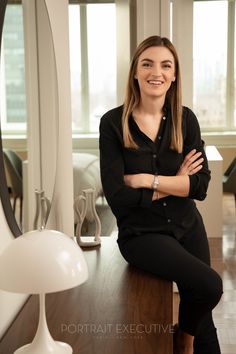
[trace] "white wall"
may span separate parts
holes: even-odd
[[[119,74],[117,77],[117,105],[123,104],[124,98],[124,94],[126,86],[126,82],[128,74],[130,59],[130,38],[129,34],[130,24],[129,1],[123,0],[116,0],[116,17],[117,39],[117,71]]]
[[[193,45],[192,41],[193,35],[193,30],[192,26],[193,20],[193,0],[175,0],[173,3],[173,28],[172,41],[176,48],[179,57],[180,63],[182,82],[183,104],[191,108],[192,108],[193,104]]]
[[[163,37],[170,37],[170,0],[148,0],[150,1],[142,0],[137,0],[137,44],[138,44],[147,37],[154,35],[159,35]]]

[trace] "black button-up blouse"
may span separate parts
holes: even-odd
[[[100,126],[100,137],[99,141],[100,155],[101,179],[105,196],[116,218],[119,231],[119,237],[152,232],[170,234],[179,239],[193,231],[204,230],[202,220],[193,199],[205,200],[207,189],[210,178],[210,174],[197,119],[193,112],[188,107],[183,107],[183,133],[184,145],[182,154],[170,149],[171,133],[171,111],[165,107],[165,114],[162,119],[155,143],[141,131],[131,115],[129,122],[131,133],[139,148],[137,149],[125,148],[123,142],[121,120],[123,105],[107,112],[101,119]],[[194,149],[201,152],[204,159],[203,167],[197,174],[190,176],[190,188],[188,197],[169,196],[158,200],[152,201],[153,190],[145,188],[135,189],[124,185],[124,175],[141,173],[156,174],[167,176],[175,176],[187,153]]]

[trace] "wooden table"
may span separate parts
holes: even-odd
[[[101,247],[84,250],[89,270],[89,278],[87,282],[78,287],[65,291],[46,295],[47,318],[49,329],[54,339],[67,342],[72,346],[74,354],[172,354],[172,283],[159,279],[154,276],[129,266],[121,256],[114,237],[103,237]],[[29,299],[3,338],[0,343],[0,354],[12,354],[16,349],[32,340],[35,334],[38,318],[38,296],[33,295]]]

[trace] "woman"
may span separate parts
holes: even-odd
[[[174,340],[174,349],[176,354],[218,354],[220,350],[211,311],[219,301],[222,294],[222,282],[220,277],[210,266],[210,258],[207,238],[203,222],[193,199],[205,200],[210,174],[197,119],[190,109],[181,105],[181,85],[179,63],[175,49],[169,39],[153,36],[143,41],[137,49],[131,63],[124,105],[107,112],[101,119],[100,128],[100,153],[101,177],[105,196],[116,218],[119,232],[118,243],[121,253],[128,263],[163,278],[176,282],[180,294],[179,317]]]

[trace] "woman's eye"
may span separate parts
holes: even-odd
[[[151,65],[151,64],[147,62],[148,63],[143,63],[142,66],[145,67],[150,67]]]
[[[171,68],[171,65],[169,64],[165,64],[164,63],[163,68]]]

